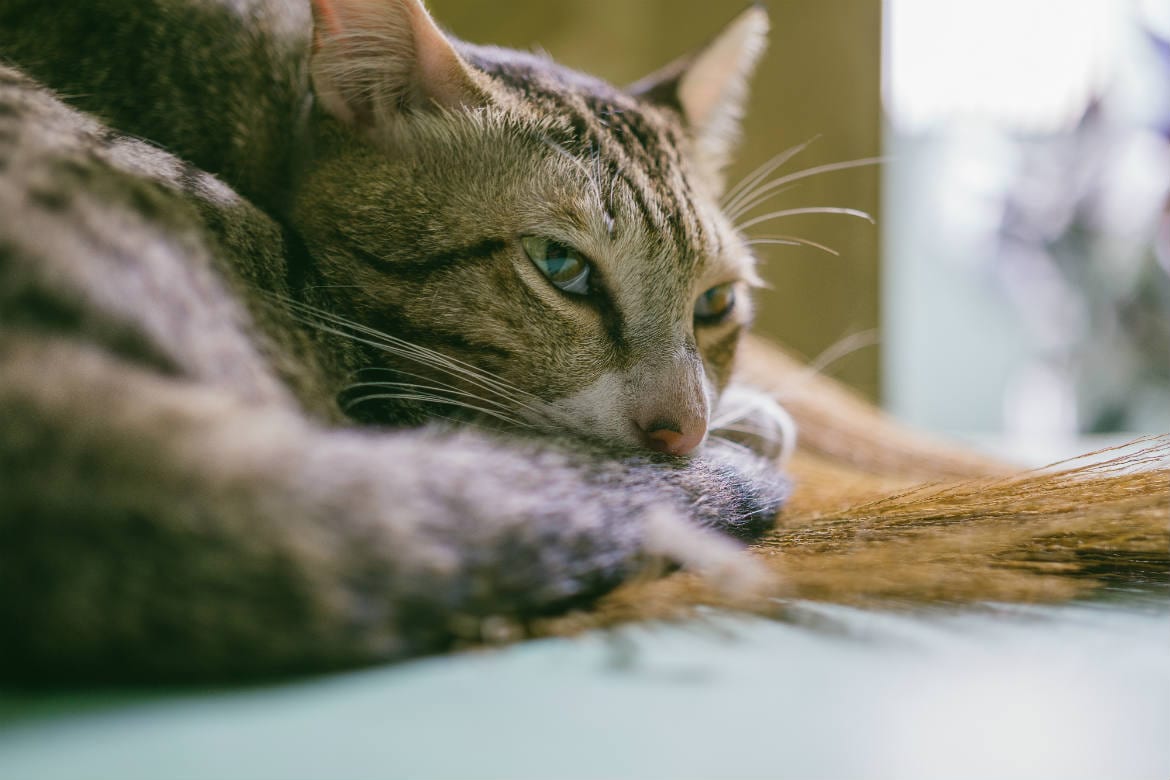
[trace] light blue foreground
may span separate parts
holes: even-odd
[[[552,640],[274,686],[204,693],[61,696],[0,696],[0,778],[264,780],[370,778],[834,778],[1152,778],[1170,778],[1170,605],[1148,599],[1127,604],[977,610],[905,616],[807,604],[795,605],[792,624],[714,614],[686,626],[629,628],[576,640]]]

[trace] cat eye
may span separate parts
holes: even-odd
[[[695,303],[694,316],[698,320],[713,324],[725,318],[731,311],[735,304],[735,292],[734,283],[726,283],[711,288],[700,295]]]
[[[540,237],[523,237],[521,242],[528,256],[554,286],[565,292],[576,295],[585,295],[589,293],[591,265],[579,251],[562,243]]]

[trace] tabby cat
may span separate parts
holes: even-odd
[[[221,679],[373,662],[442,649],[490,616],[524,621],[593,598],[661,557],[685,563],[686,524],[751,539],[770,527],[788,489],[774,462],[791,438],[786,415],[762,395],[729,386],[735,348],[751,318],[752,254],[717,204],[750,69],[763,49],[768,17],[749,8],[706,48],[623,91],[530,54],[462,43],[441,32],[418,0],[107,0],[63,7],[34,0],[0,0],[0,128],[0,627],[0,675],[10,679]],[[732,408],[739,433],[707,431]]]
[[[783,595],[878,606],[1068,599],[1106,590],[1170,595],[1170,436],[1149,440],[1100,464],[1012,476],[1001,465],[916,437],[774,348],[741,335],[751,318],[752,256],[717,204],[749,73],[764,44],[767,16],[749,8],[706,48],[623,91],[531,55],[466,44],[443,34],[416,0],[99,0],[80,3],[0,1],[0,682],[234,679],[401,659],[490,635],[539,635],[687,613],[694,604],[726,605],[783,618]],[[769,568],[782,576],[783,589],[711,588],[730,563],[740,585]],[[730,376],[738,344],[738,374],[782,398],[801,428],[801,447],[790,460],[793,427],[780,407]],[[651,579],[665,560],[709,572]],[[713,528],[755,542],[750,560]],[[778,459],[796,478],[791,498]]]

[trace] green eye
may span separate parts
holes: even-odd
[[[722,319],[730,313],[735,304],[735,289],[733,283],[727,283],[710,288],[699,296],[696,302],[694,313],[696,319],[712,323]]]
[[[591,266],[581,253],[570,246],[544,238],[532,237],[523,237],[521,242],[528,256],[553,285],[565,292],[576,295],[588,295]]]

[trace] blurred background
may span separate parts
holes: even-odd
[[[894,161],[884,169],[883,318],[883,385],[887,407],[907,421],[937,429],[1000,434],[1006,442],[1048,444],[1056,451],[1079,435],[1170,431],[1170,119],[1170,2],[1156,0],[888,0],[884,67],[885,149]]]
[[[808,143],[774,175],[880,156],[885,162],[826,171],[776,193],[742,216],[743,222],[779,210],[829,207],[867,212],[877,224],[850,214],[796,214],[758,222],[746,231],[768,242],[757,245],[771,289],[762,293],[758,328],[908,421],[934,430],[1055,444],[1089,433],[1170,431],[1170,2],[1153,0],[772,0],[773,42],[756,77],[741,151],[729,178],[733,183],[782,151]],[[747,4],[706,0],[511,0],[505,8],[472,0],[431,0],[432,11],[444,26],[468,40],[547,50],[558,61],[627,84],[707,40]]]

